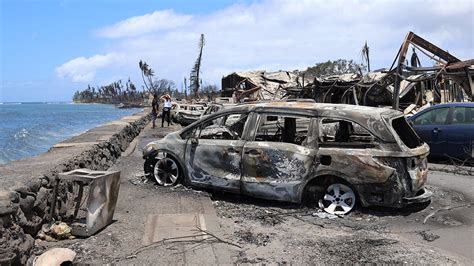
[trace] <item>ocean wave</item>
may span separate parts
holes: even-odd
[[[29,132],[27,129],[23,128],[20,131],[14,134],[14,138],[15,140],[24,139],[28,136]]]
[[[109,105],[75,105],[71,103],[65,103],[51,104],[45,103],[27,104],[15,103],[10,107],[4,106],[12,103],[2,103],[4,104],[0,110],[0,164],[2,164],[32,156],[45,152],[52,146],[59,142],[83,133],[92,128],[134,113],[140,109],[117,109]]]

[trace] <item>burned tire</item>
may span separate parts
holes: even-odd
[[[157,159],[153,156],[146,158],[144,165],[144,172],[146,177],[151,180],[154,180],[153,171],[155,165],[157,161]]]
[[[348,213],[354,209],[357,197],[353,189],[348,185],[343,183],[335,182],[326,187],[324,194],[319,199],[318,203],[320,208],[324,210],[329,213],[339,215],[344,215]]]
[[[160,153],[158,156],[149,158],[145,161],[144,170],[147,177],[155,181],[158,185],[163,186],[173,186],[177,184],[181,180],[182,172],[178,162],[173,158],[165,153]]]

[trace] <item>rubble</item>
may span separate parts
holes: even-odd
[[[257,71],[234,72],[222,78],[222,95],[229,97],[235,96],[237,102],[242,101],[276,100],[291,98],[308,98],[323,103],[338,103],[382,107],[391,107],[409,114],[433,104],[449,102],[474,101],[474,59],[462,61],[412,32],[409,31],[391,68],[365,73],[348,73],[339,75],[316,77],[311,80],[305,78],[304,72],[292,71],[279,71],[275,72]],[[416,51],[419,51],[438,63],[434,66],[422,67]],[[413,49],[411,65],[405,63],[410,45]]]
[[[310,80],[304,78],[295,73],[287,71],[268,72],[264,71],[248,71],[246,72],[235,72],[227,76],[222,79],[222,90],[221,95],[225,97],[234,97],[237,103],[245,98],[247,98],[252,101],[267,100],[274,100],[281,99],[287,96],[287,91],[293,88],[304,86],[310,83]]]
[[[340,217],[338,216],[337,215],[325,212],[318,211],[316,212],[315,212],[311,215],[313,216],[324,219],[334,219]]]
[[[260,246],[265,246],[271,242],[271,236],[266,234],[260,233],[255,233],[249,228],[250,229],[241,230],[234,233],[239,240],[240,243],[255,244],[253,245]]]
[[[52,242],[65,239],[72,239],[76,238],[71,234],[71,227],[65,223],[63,222],[54,222],[56,223],[48,224],[44,224],[42,227],[41,231],[37,233],[39,234],[36,236],[40,239],[47,241]]]
[[[423,239],[424,240],[430,242],[435,241],[435,240],[440,238],[440,236],[430,232],[426,231],[417,231],[417,235],[418,233]]]
[[[47,251],[35,259],[33,263],[33,266],[53,266],[66,265],[67,263],[72,264],[73,261],[76,256],[76,252],[70,249],[66,248],[54,248]]]

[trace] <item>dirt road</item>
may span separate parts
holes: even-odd
[[[399,210],[383,208],[359,208],[344,217],[333,218],[315,209],[292,204],[281,203],[216,192],[192,190],[181,185],[171,188],[159,187],[143,177],[141,150],[145,144],[175,129],[148,128],[144,130],[135,143],[137,148],[130,148],[112,169],[122,171],[121,189],[115,215],[116,222],[94,236],[87,239],[66,240],[54,243],[39,241],[36,250],[38,254],[52,246],[70,247],[78,253],[77,261],[87,263],[151,264],[217,264],[240,263],[350,263],[359,262],[437,264],[455,263],[468,264],[473,260],[473,209],[468,205],[473,198],[467,198],[462,193],[470,193],[474,180],[470,177],[451,176],[435,172],[431,173],[432,182],[428,187],[435,192],[432,204],[421,210]],[[201,227],[205,222],[207,231],[218,238],[207,236],[200,239],[186,239],[182,241],[172,238],[189,229],[173,231],[173,227],[159,227],[159,215],[183,215],[195,214],[202,218]],[[443,184],[457,182],[463,180],[464,188],[455,193],[455,187]],[[171,240],[157,241],[164,232]]]

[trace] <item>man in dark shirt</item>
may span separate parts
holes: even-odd
[[[153,124],[153,128],[155,128],[155,123],[157,116],[159,112],[159,99],[157,94],[155,92],[152,102],[152,108]]]

